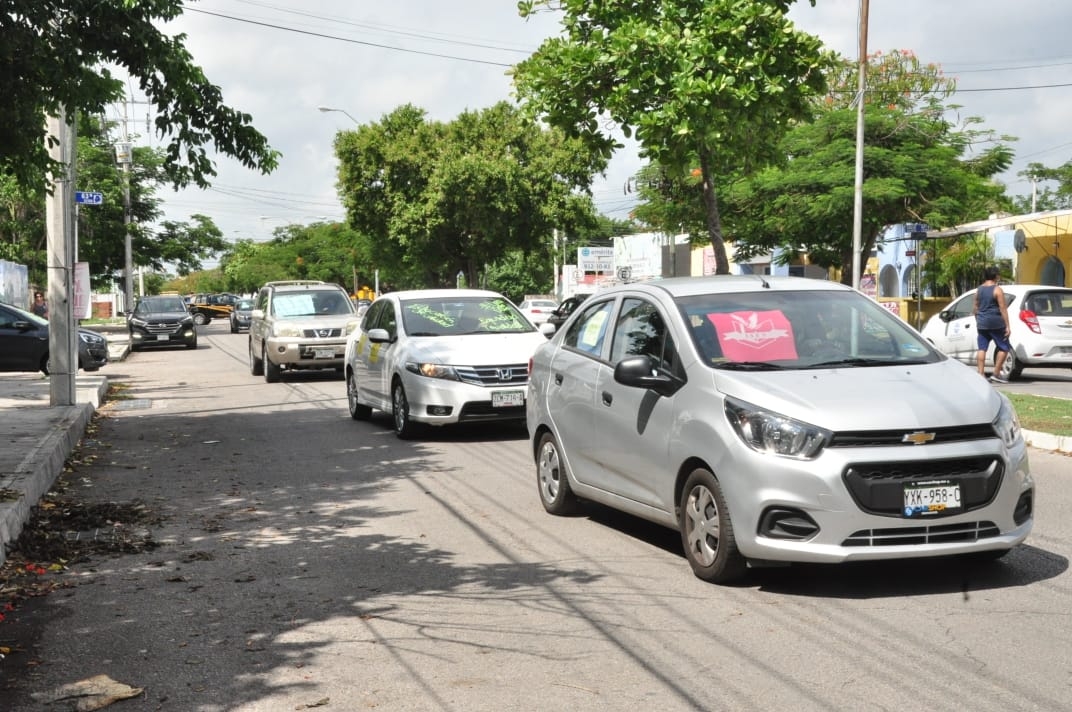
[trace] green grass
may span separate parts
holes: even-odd
[[[1062,436],[1072,436],[1072,399],[1066,399],[1005,392],[1014,406],[1024,429]]]

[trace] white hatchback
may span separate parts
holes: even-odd
[[[545,323],[558,306],[558,302],[550,299],[528,299],[521,302],[518,306],[519,309],[533,325],[538,326],[543,323]]]
[[[404,439],[414,436],[422,424],[437,425],[479,421],[524,420],[529,357],[547,339],[502,295],[491,291],[463,289],[437,289],[391,292],[379,298],[367,309],[360,326],[347,341],[345,361],[348,406],[351,417],[358,421],[369,418],[374,408],[392,415],[397,436]]]
[[[1005,294],[1010,322],[1010,343],[1013,348],[1006,360],[1000,375],[1010,381],[1020,377],[1023,368],[1072,368],[1072,288],[1053,286],[1014,284],[1001,284],[1001,288]],[[975,289],[959,297],[938,314],[930,318],[922,329],[922,334],[942,352],[968,365],[975,366],[977,353],[977,334],[973,312]],[[986,362],[990,367],[994,362],[994,347],[991,343]]]
[[[723,583],[743,575],[749,564],[777,562],[834,562],[956,555],[985,559],[1000,556],[1027,538],[1033,524],[1034,486],[1019,422],[1007,397],[968,369],[936,351],[912,329],[862,293],[834,282],[790,277],[724,276],[670,279],[611,287],[588,298],[532,358],[527,408],[538,495],[548,513],[565,515],[587,499],[679,530],[685,555],[697,577]]]

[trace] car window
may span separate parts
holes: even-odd
[[[674,372],[677,366],[677,352],[665,320],[656,306],[649,301],[637,298],[625,298],[614,330],[611,353],[611,363],[616,364],[627,356],[644,355],[651,357],[655,363],[667,371]]]
[[[1067,317],[1072,316],[1072,292],[1052,291],[1054,292],[1034,292],[1025,298],[1024,308],[1040,316]]]
[[[390,338],[394,339],[397,333],[397,316],[395,306],[391,301],[385,302],[378,322],[376,326],[387,331]]]
[[[373,303],[366,312],[362,320],[361,329],[366,332],[373,328],[377,328],[377,323],[387,301],[382,301]]]
[[[953,303],[947,310],[952,313],[954,318],[963,318],[973,315],[974,305],[974,293],[965,296]]]
[[[578,317],[571,324],[562,341],[563,346],[598,356],[601,354],[613,301],[607,300],[586,307]]]

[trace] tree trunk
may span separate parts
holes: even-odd
[[[711,173],[711,152],[703,148],[699,153],[700,166],[703,180],[703,196],[708,234],[714,252],[716,267],[715,274],[730,274],[729,266],[725,243],[723,238],[719,208]]]

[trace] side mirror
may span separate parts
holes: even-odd
[[[627,386],[649,389],[662,396],[670,396],[679,389],[680,385],[678,380],[670,376],[659,373],[649,356],[632,356],[624,359],[617,364],[614,371],[614,377],[615,381]]]
[[[950,310],[943,310],[938,315],[940,320],[947,323],[954,319],[954,315]]]
[[[539,332],[549,339],[551,338],[556,331],[556,325],[548,322],[544,322],[538,328]]]
[[[387,330],[380,328],[373,328],[367,332],[368,338],[372,343],[388,343],[392,341],[392,338]]]

